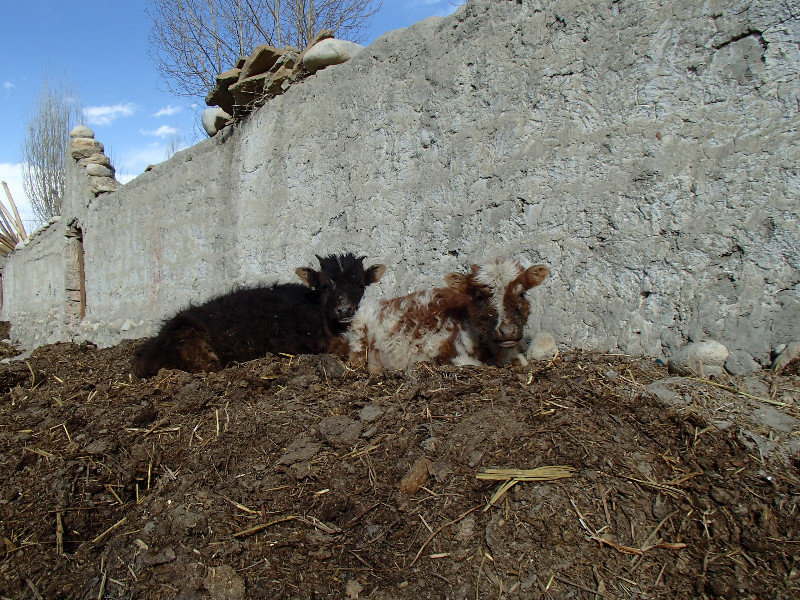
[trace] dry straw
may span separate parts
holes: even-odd
[[[486,507],[482,510],[486,511],[492,506],[510,489],[519,482],[526,481],[550,481],[560,479],[573,477],[575,473],[574,467],[563,465],[557,466],[547,466],[530,469],[487,469],[485,472],[476,474],[476,479],[500,481],[504,482],[497,490],[491,498]]]

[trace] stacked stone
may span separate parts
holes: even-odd
[[[293,84],[325,67],[345,62],[357,54],[363,47],[356,43],[334,39],[332,30],[323,30],[314,38],[305,51],[299,52],[297,48],[287,47],[281,50],[269,45],[260,45],[247,57],[241,57],[235,67],[217,76],[215,86],[207,95],[205,101],[210,108],[202,114],[202,124],[209,136],[213,136],[223,127],[239,120],[272,98],[283,93]]]
[[[61,216],[57,215],[52,217],[43,225],[28,235],[25,239],[18,242],[15,247],[15,250],[28,246],[32,241],[43,233],[51,226],[61,220]],[[4,258],[2,258],[2,262],[4,262]]]
[[[89,178],[92,193],[96,196],[105,193],[114,191],[120,187],[120,183],[115,178],[115,168],[111,165],[109,157],[104,154],[104,147],[102,143],[95,139],[93,130],[80,124],[69,133],[71,139],[70,150],[70,155],[80,166],[84,167]]]

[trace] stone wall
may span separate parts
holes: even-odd
[[[86,316],[78,326],[55,328],[65,338],[90,339],[102,345],[153,333],[162,317],[239,284],[294,280],[294,267],[313,263],[313,256],[348,247],[390,267],[376,292],[394,294],[441,283],[443,274],[492,255],[515,255],[551,266],[552,277],[533,293],[530,331],[550,330],[561,346],[666,356],[689,341],[714,339],[767,365],[774,351],[800,336],[800,175],[799,171],[800,21],[790,5],[779,1],[746,2],[556,1],[471,0],[448,19],[430,18],[408,29],[389,32],[347,62],[300,81],[237,124],[183,152],[117,190],[92,199],[78,173],[70,192],[83,200],[72,202],[59,227],[77,222],[83,233],[86,279]],[[8,277],[24,277],[24,267],[38,251],[34,243],[12,256],[6,268],[6,313],[15,340],[31,346],[53,336],[36,336],[19,287],[9,289]],[[32,280],[47,287],[49,280],[43,273]]]

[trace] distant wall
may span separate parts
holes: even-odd
[[[61,222],[12,256],[5,267],[5,316],[12,321],[12,337],[27,347],[55,339],[89,339],[104,345],[153,333],[163,317],[239,283],[294,280],[294,267],[314,263],[313,255],[350,247],[390,267],[377,292],[398,293],[441,283],[445,273],[491,255],[516,255],[551,266],[552,277],[532,293],[531,331],[549,329],[561,345],[661,356],[692,340],[714,338],[767,364],[772,350],[800,336],[800,128],[800,22],[785,2],[641,2],[472,0],[450,17],[429,19],[383,36],[346,64],[328,68],[297,84],[240,123],[164,162],[116,191],[90,198],[84,173],[75,173]],[[70,322],[58,300],[63,257],[38,247],[65,234],[70,223],[82,229],[86,279],[86,315],[79,323]]]
[[[66,284],[66,266],[68,259],[68,239],[57,221],[43,231],[26,247],[12,253],[3,268],[3,313],[12,323],[12,339],[29,346],[61,341],[69,337],[68,317],[69,297]]]

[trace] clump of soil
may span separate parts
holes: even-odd
[[[760,374],[748,380],[714,381],[672,378],[655,362],[614,355],[569,353],[550,362],[503,369],[418,366],[377,376],[348,368],[332,356],[271,356],[206,375],[167,371],[143,382],[128,374],[137,341],[111,348],[62,343],[37,349],[27,360],[0,366],[0,596],[11,598],[552,598],[800,598],[800,493],[795,452],[800,378]],[[476,478],[491,468],[524,469],[562,465],[573,467],[574,476],[547,482],[518,482],[488,506],[501,483]],[[785,417],[759,422],[763,406]]]
[[[15,347],[11,345],[9,338],[10,330],[9,322],[4,321],[0,321],[0,359],[2,359],[17,355],[18,353]]]

